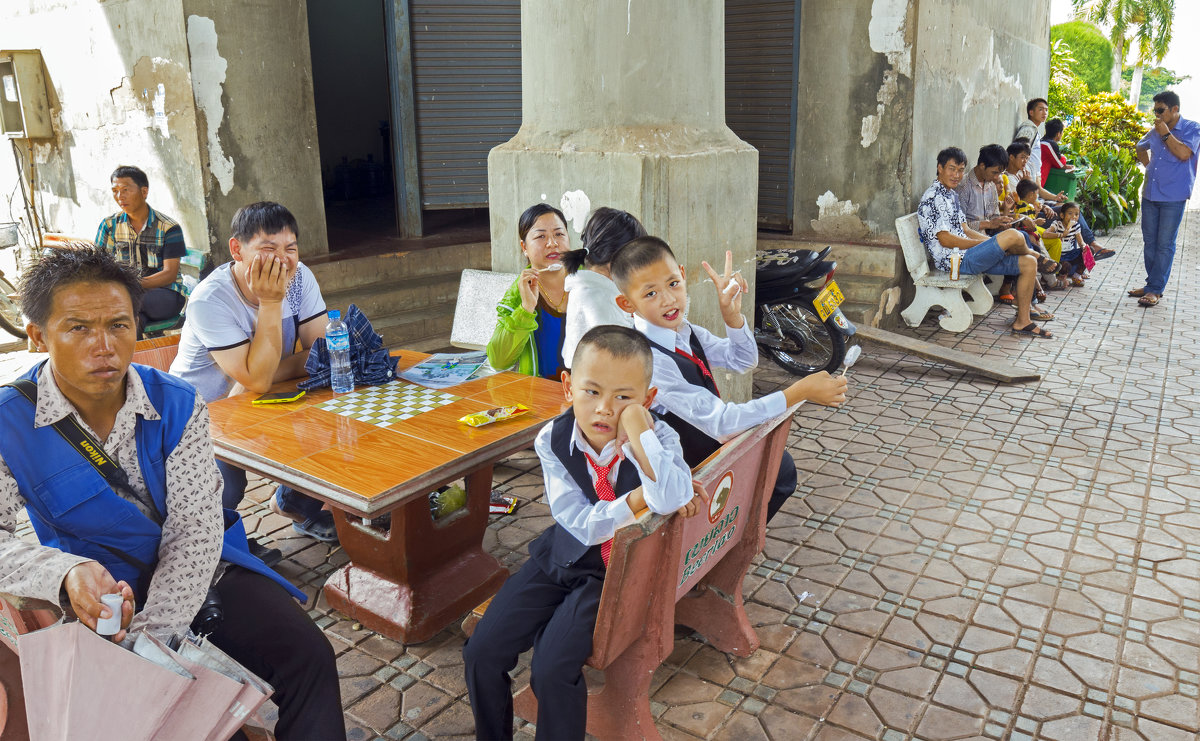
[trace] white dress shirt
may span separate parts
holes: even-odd
[[[662,413],[673,413],[714,439],[724,442],[742,432],[782,415],[788,406],[782,390],[739,404],[726,402],[712,394],[708,389],[691,384],[684,378],[675,362],[658,351],[653,356],[653,372],[652,385],[659,390],[651,410]],[[635,316],[634,327],[656,344],[671,349],[681,349],[691,354],[690,339],[694,333],[711,367],[722,367],[735,372],[743,372],[758,365],[758,350],[748,321],[739,329],[727,327],[727,339],[718,338],[702,327],[684,322],[678,331],[653,325],[640,316]]]
[[[626,327],[633,327],[632,315],[621,310],[614,301],[621,292],[612,280],[591,270],[580,270],[566,277],[564,285],[566,291],[570,293],[567,309],[562,353],[563,367],[570,369],[578,342],[587,331],[600,325],[616,325]]]
[[[610,501],[590,502],[551,447],[552,422],[543,427],[535,441],[535,450],[541,462],[547,500],[556,522],[586,546],[597,545],[612,539],[617,530],[635,521],[635,517],[627,502],[627,494]],[[654,481],[638,465],[627,442],[621,449],[624,458],[608,472],[610,483],[615,484],[620,466],[633,465],[641,480],[643,495],[649,509],[658,514],[668,514],[681,508],[692,498],[691,471],[684,461],[678,435],[663,421],[657,419],[654,428],[643,432],[639,439],[648,460]],[[607,466],[618,453],[616,441],[611,441],[599,452],[595,451],[581,433],[578,424],[573,424],[571,448],[588,454],[597,465]],[[589,464],[588,469],[594,487],[596,480],[595,472]]]

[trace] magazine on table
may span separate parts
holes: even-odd
[[[398,378],[432,389],[442,389],[451,387],[471,379],[491,375],[498,372],[488,364],[485,352],[469,352],[467,353],[440,353],[432,355],[425,360],[410,368],[397,374]]]

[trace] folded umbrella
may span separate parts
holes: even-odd
[[[381,385],[394,379],[397,361],[383,345],[382,337],[374,331],[370,322],[355,304],[350,304],[343,321],[349,331],[350,360],[356,386]],[[298,384],[299,389],[309,390],[331,386],[331,365],[325,337],[318,337],[312,346],[305,367],[310,377]]]

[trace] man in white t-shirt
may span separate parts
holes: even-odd
[[[304,376],[309,347],[324,333],[326,306],[314,276],[298,259],[298,227],[294,216],[280,204],[261,201],[242,208],[233,217],[229,245],[232,261],[215,269],[192,293],[177,355],[169,372],[193,384],[207,403],[244,390],[263,394],[276,382]],[[272,510],[293,520],[296,531],[325,542],[336,542],[337,538],[331,514],[321,508],[323,503],[280,485],[271,504]],[[243,498],[246,485],[246,471],[218,461],[224,481],[223,505],[234,510]]]
[[[1029,165],[1033,181],[1041,186],[1041,127],[1048,117],[1048,102],[1042,98],[1034,98],[1027,103],[1027,119],[1019,124],[1014,134],[1014,141],[1021,138],[1027,139],[1030,148]]]

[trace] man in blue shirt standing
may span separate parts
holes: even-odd
[[[1179,112],[1180,100],[1176,93],[1168,90],[1154,95],[1155,124],[1137,144],[1137,158],[1146,168],[1146,177],[1142,195],[1142,231],[1144,243],[1144,256],[1147,278],[1143,288],[1129,291],[1130,297],[1138,297],[1140,306],[1149,307],[1157,305],[1162,296],[1171,271],[1176,245],[1176,240],[1186,202],[1190,198],[1197,174],[1197,154],[1200,149],[1200,124],[1181,117]]]

